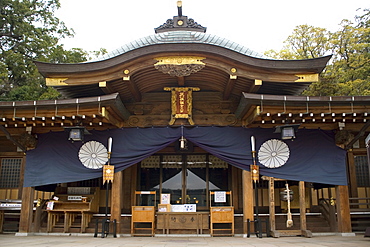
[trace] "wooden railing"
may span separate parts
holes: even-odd
[[[352,208],[365,209],[369,210],[370,208],[370,197],[363,198],[359,198],[355,197],[357,198],[349,198],[350,202],[350,207]]]
[[[349,198],[350,204],[351,217],[352,229],[353,231],[362,232],[366,231],[366,228],[370,226],[370,198],[368,197],[357,197],[353,198]]]
[[[337,231],[337,221],[336,214],[335,199],[333,198],[328,199],[324,198],[320,198],[319,201],[319,208],[322,215],[329,224],[330,228],[331,231],[333,232]]]
[[[20,213],[22,204],[22,200],[5,199],[1,199],[0,202],[0,233],[4,231],[4,226],[3,228],[4,222],[5,222],[7,217],[10,218],[17,218],[17,222],[20,215]],[[33,201],[33,210],[37,209],[36,208],[37,200]],[[15,227],[18,228],[17,224]],[[18,230],[16,229],[11,229],[14,230]]]

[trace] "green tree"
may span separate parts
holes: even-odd
[[[284,48],[280,51],[275,51],[271,50],[265,53],[268,56],[278,59],[305,59],[314,58],[330,54],[334,56],[322,74],[322,80],[311,84],[311,85],[303,94],[312,96],[335,95],[370,95],[370,10],[364,10],[364,14],[360,16],[356,16],[356,23],[353,23],[348,20],[343,20],[340,24],[341,28],[336,32],[331,33],[325,29],[304,25],[298,26],[294,29],[293,34],[289,36],[285,42]]]
[[[86,61],[88,53],[80,49],[65,50],[63,45],[58,45],[59,39],[73,36],[73,30],[67,28],[64,23],[54,16],[54,11],[60,7],[59,0],[0,0],[0,100],[34,100],[47,97],[55,98],[61,96],[51,89],[46,88],[44,80],[38,72],[36,67],[33,62],[34,60],[59,63]]]
[[[347,20],[343,20],[341,23],[341,29],[334,34],[331,42],[333,46],[334,53],[331,71],[327,70],[327,76],[330,72],[334,78],[335,82],[339,84],[338,94],[343,95],[369,95],[370,91],[370,42],[369,44],[370,27],[357,24],[357,25]],[[360,23],[363,20],[359,19]]]
[[[328,42],[331,36],[331,33],[325,29],[308,25],[299,25],[294,29],[292,34],[284,41],[284,46],[282,50],[278,52],[273,50],[270,50],[265,53],[265,55],[278,59],[288,60],[295,59],[307,59],[320,57],[328,54],[330,47]]]

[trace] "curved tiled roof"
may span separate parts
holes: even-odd
[[[192,31],[172,31],[168,32],[160,33],[141,38],[122,46],[121,47],[98,58],[88,62],[96,61],[100,61],[115,57],[130,51],[144,47],[152,45],[160,44],[179,43],[195,43],[208,44],[217,46],[232,50],[241,54],[260,58],[264,58],[264,56],[253,51],[241,45],[224,38],[219,37],[215,35]]]

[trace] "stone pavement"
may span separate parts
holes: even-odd
[[[0,234],[0,246],[39,247],[73,247],[77,246],[102,247],[187,247],[225,247],[238,246],[249,247],[251,246],[260,247],[264,246],[269,247],[310,247],[316,246],[355,247],[370,246],[370,238],[364,237],[364,235],[348,236],[315,236],[311,238],[295,237],[265,238],[256,238],[255,236],[250,238],[236,237],[171,237],[122,237],[114,238],[111,236],[104,238],[99,237],[95,238],[91,235],[71,236],[66,235],[62,236],[58,235],[30,236],[15,236],[15,234]]]

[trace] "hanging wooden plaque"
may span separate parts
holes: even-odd
[[[173,125],[176,119],[181,119],[179,118],[187,119],[191,125],[195,125],[194,124],[192,117],[192,92],[195,91],[199,91],[200,89],[196,87],[165,87],[164,90],[167,91],[171,91],[171,108],[172,112],[171,115],[171,119],[169,123],[169,125]]]

